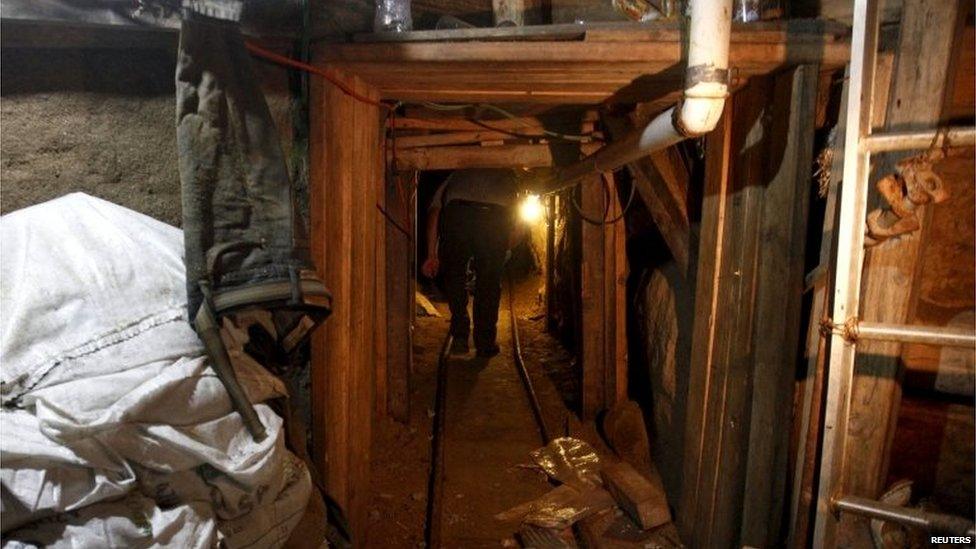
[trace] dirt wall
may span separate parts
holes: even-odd
[[[175,128],[175,35],[173,49],[103,48],[73,49],[61,48],[4,48],[0,53],[0,213],[5,213],[77,191],[103,198],[179,227],[181,215]],[[293,116],[287,71],[257,62],[258,72],[289,158],[303,158],[293,153]],[[293,161],[293,174],[303,188],[303,167]]]

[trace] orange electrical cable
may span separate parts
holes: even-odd
[[[335,85],[346,94],[361,102],[380,107],[391,111],[395,110],[395,106],[375,100],[358,93],[332,74],[327,70],[311,65],[271,51],[261,47],[249,41],[245,41],[246,48],[253,54],[257,56],[279,64],[302,70],[323,77]]]

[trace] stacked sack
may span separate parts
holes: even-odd
[[[156,220],[99,199],[77,193],[0,217],[0,242],[4,259],[0,266],[0,360],[0,521],[3,547],[247,547],[277,547],[283,544],[303,515],[311,493],[310,473],[284,446],[282,421],[265,403],[254,406],[269,435],[258,443],[251,438],[208,362],[198,338],[187,322],[181,231]],[[283,383],[251,360],[237,360],[233,366],[251,402],[258,403],[287,395]]]

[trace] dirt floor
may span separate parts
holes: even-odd
[[[540,473],[520,466],[530,462],[528,452],[543,444],[513,360],[506,291],[500,312],[499,329],[500,355],[487,361],[468,357],[453,358],[449,365],[445,441],[445,478],[441,534],[444,547],[494,547],[516,543],[513,537],[518,525],[496,522],[494,515],[545,493],[552,487]],[[377,421],[373,446],[371,523],[367,547],[422,547],[436,375],[437,354],[447,330],[447,312],[445,303],[436,303],[443,317],[417,317],[414,335],[414,375],[412,383],[410,423],[403,425],[383,418]],[[565,400],[557,386],[571,393],[574,388],[571,358],[545,331],[538,294],[539,280],[532,277],[517,284],[515,301],[524,358],[550,429],[557,435],[571,431],[578,436],[581,427],[573,421],[564,401],[574,401],[571,394]],[[587,439],[596,434],[591,427]]]

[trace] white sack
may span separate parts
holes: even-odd
[[[121,546],[180,546],[187,538],[203,547],[216,542],[213,521],[227,521],[231,530],[247,525],[243,534],[223,538],[258,540],[267,547],[282,544],[306,506],[312,484],[288,474],[291,455],[284,447],[281,419],[262,403],[254,406],[268,433],[263,441],[255,443],[232,407],[223,385],[210,368],[198,338],[186,321],[181,231],[115,205],[81,194],[76,194],[0,217],[4,260],[0,266],[3,288],[0,294],[3,400],[9,406],[1,410],[0,518],[5,541],[35,539],[57,546],[56,530],[77,538],[77,546],[88,546],[93,531],[100,530],[119,538]],[[233,360],[238,379],[252,403],[286,395],[284,385],[253,360]],[[152,528],[147,538],[146,522],[122,513],[134,501]],[[199,532],[189,539],[178,528]],[[253,531],[265,525],[275,533]]]

